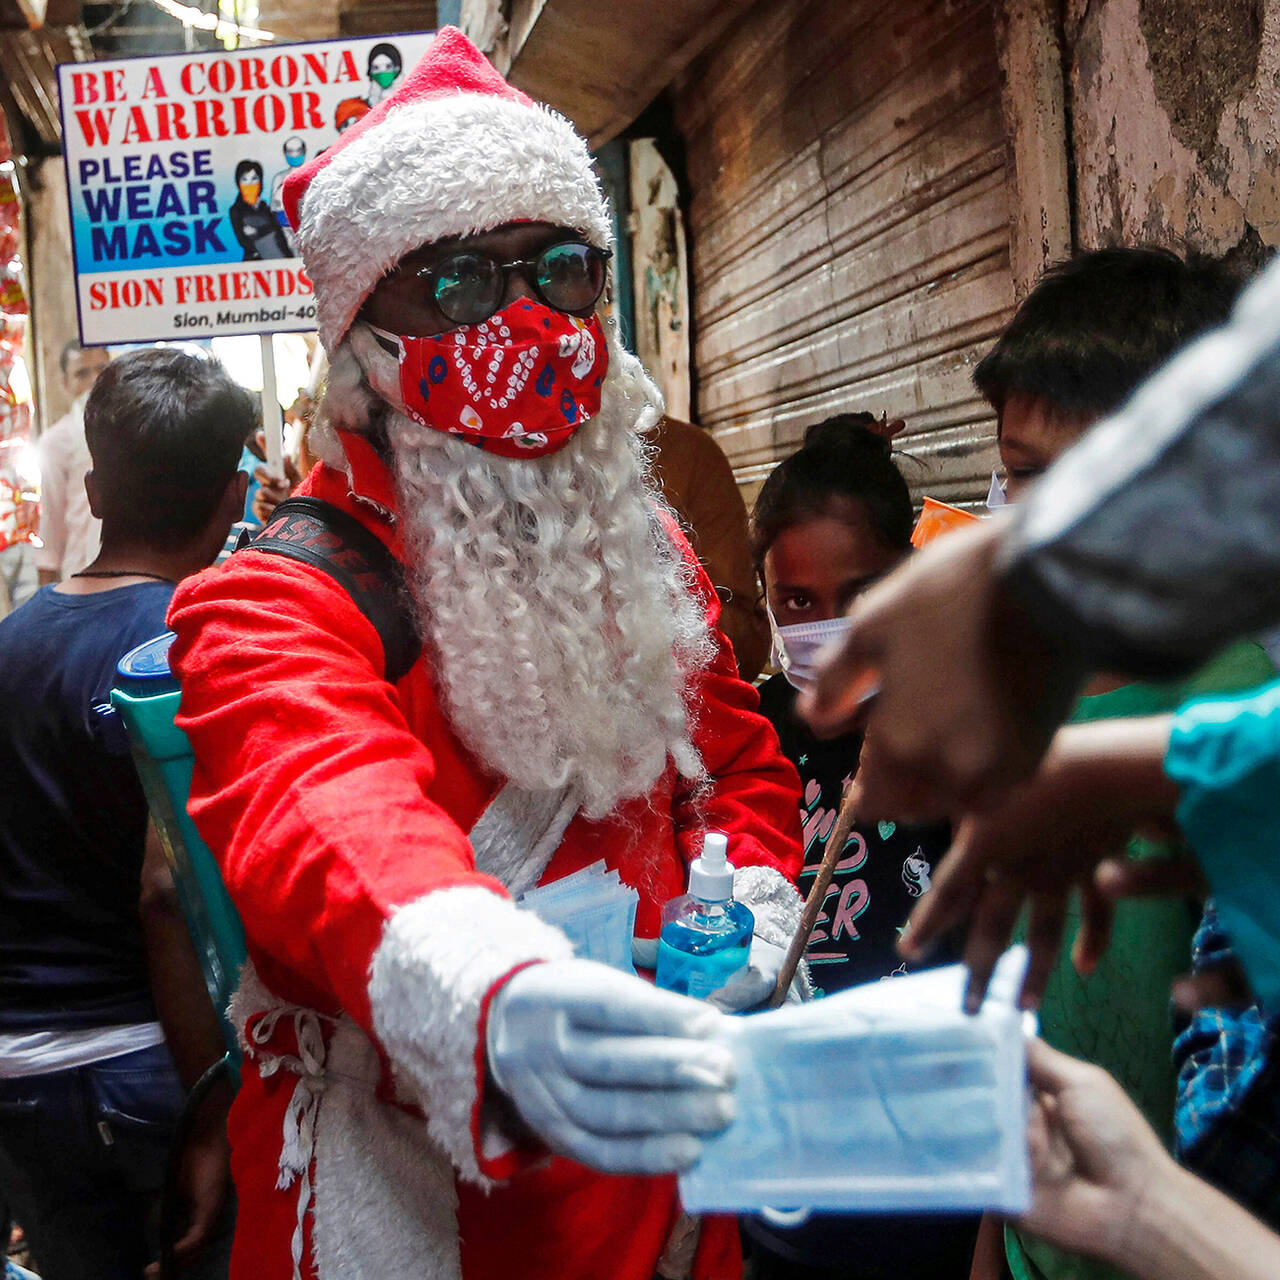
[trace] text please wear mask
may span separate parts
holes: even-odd
[[[479,324],[464,326],[430,337],[394,335],[375,329],[378,335],[398,348],[401,392],[406,413],[424,425],[462,437],[484,450],[506,457],[539,457],[564,447],[583,423],[599,413],[603,379],[609,362],[603,328],[595,314],[584,320],[528,299],[519,299]]]

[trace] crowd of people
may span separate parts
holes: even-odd
[[[894,448],[903,422],[853,409],[812,425],[746,512],[723,454],[700,428],[664,418],[656,389],[606,317],[612,225],[583,139],[508,85],[459,33],[447,30],[356,126],[285,176],[280,199],[314,289],[329,378],[300,462],[276,476],[254,459],[255,404],[212,359],[174,348],[65,351],[72,412],[44,436],[41,589],[0,623],[0,1216],[18,1222],[44,1280],[499,1278],[719,1280],[760,1280],[1161,1280],[1280,1275],[1280,1095],[1277,1068],[1280,684],[1261,637],[1280,620],[1277,267],[1249,285],[1220,266],[1141,246],[1088,252],[1046,271],[974,374],[996,417],[1002,511],[913,552],[912,459]],[[1020,1002],[1040,1015],[1028,1047],[1032,1208],[1023,1216],[818,1214],[801,1224],[684,1214],[675,1178],[734,1117],[734,1059],[715,1033],[726,1014],[760,1014],[845,803],[855,813],[791,991],[814,999],[934,964],[964,962],[971,1013],[1012,940],[1030,952]],[[120,657],[166,630],[194,764],[188,807],[242,920],[249,956],[230,1010],[215,1009],[111,691]],[[751,975],[697,1002],[651,983],[663,904],[680,894],[707,829],[728,834],[736,898],[752,910]],[[636,892],[632,973],[589,960],[517,898],[603,862]],[[183,1096],[223,1058],[225,1014],[241,1056],[238,1087],[217,1083],[182,1127]],[[231,552],[227,530],[249,518],[265,531]]]

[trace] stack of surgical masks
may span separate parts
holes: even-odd
[[[1026,1016],[1013,1006],[1025,966],[1025,950],[1018,947],[1002,958],[981,1013],[972,1017],[961,1012],[965,970],[958,965],[869,984],[817,1001],[744,1018],[725,1018],[716,1036],[731,1049],[737,1064],[736,1117],[726,1131],[707,1140],[699,1163],[679,1178],[682,1203],[689,1213],[761,1213],[779,1225],[795,1225],[810,1211],[849,1213],[994,1211],[1013,1215],[1030,1208],[1025,1061]]]
[[[526,892],[518,900],[519,906],[532,911],[544,921],[561,929],[573,943],[576,957],[602,962],[629,973],[635,972],[632,960],[632,942],[638,898],[637,891],[621,883],[618,872],[607,870],[603,860],[569,876]]]

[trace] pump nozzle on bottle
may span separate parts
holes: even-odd
[[[748,965],[754,919],[746,906],[733,900],[734,867],[727,859],[728,837],[724,832],[706,832],[701,856],[691,861],[687,893],[669,901],[663,911],[656,976],[657,985],[702,999],[721,989]]]
[[[690,895],[708,902],[722,902],[732,898],[734,869],[727,859],[728,836],[724,833],[711,831],[706,833],[701,856],[693,861],[690,866],[688,889]]]

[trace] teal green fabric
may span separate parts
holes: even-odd
[[[1220,920],[1267,1015],[1280,1010],[1280,680],[1250,696],[1194,702],[1182,709],[1175,719],[1165,766],[1168,776],[1181,787],[1177,821],[1210,881]]]
[[[1172,1058],[1173,1029],[1169,1011],[1169,988],[1174,977],[1190,968],[1190,944],[1200,913],[1197,902],[1154,900],[1122,902],[1117,908],[1111,945],[1092,976],[1080,977],[1071,962],[1070,950],[1079,922],[1078,904],[1071,903],[1061,952],[1048,983],[1040,1011],[1041,1037],[1059,1050],[1105,1067],[1123,1086],[1167,1145],[1172,1145],[1176,1076]],[[1275,667],[1260,646],[1245,642],[1232,647],[1187,680],[1165,684],[1131,684],[1080,700],[1070,722],[1074,723],[1146,716],[1174,711],[1193,697],[1251,689],[1275,676]],[[1119,1280],[1125,1274],[1097,1261],[1063,1253],[1010,1227],[1006,1229],[1006,1252],[1014,1280]],[[1166,845],[1134,838],[1127,849],[1129,858],[1140,859],[1168,852]]]

